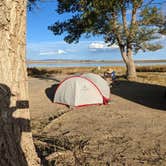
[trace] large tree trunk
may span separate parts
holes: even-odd
[[[137,79],[136,70],[135,64],[133,59],[132,56],[132,51],[133,50],[129,49],[125,52],[121,47],[120,51],[121,49],[121,54],[126,66],[126,75],[128,80],[136,80]]]
[[[135,64],[131,55],[130,57],[129,55],[128,60],[126,64],[127,71],[126,69],[127,73],[126,71],[127,75],[127,79],[130,80],[136,80],[137,78]]]
[[[37,156],[33,142],[32,138],[32,134],[30,128],[30,121],[28,101],[28,90],[26,66],[25,60],[26,34],[25,36],[26,28],[26,0],[0,0],[0,166],[40,166],[40,161]]]

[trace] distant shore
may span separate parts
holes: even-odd
[[[50,59],[48,60],[27,60],[27,66],[31,68],[32,67],[42,67],[47,68],[47,67],[51,68],[56,67],[89,67],[96,67],[101,66],[99,67],[114,66],[125,66],[124,62],[121,60],[54,60],[56,59],[50,60]],[[136,60],[135,63],[138,66],[144,66],[161,65],[166,65],[166,60]]]
[[[111,63],[109,64],[120,63],[118,64],[125,63],[121,60],[62,60],[50,59],[48,60],[28,60],[26,61],[28,65],[29,64],[55,64],[55,63],[59,64],[64,63],[62,64],[67,63],[71,63],[69,64],[74,63],[72,64],[79,63]],[[166,63],[166,59],[162,59],[164,60],[135,60],[135,63]]]

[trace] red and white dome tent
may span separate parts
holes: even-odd
[[[79,76],[73,76],[65,79],[61,82],[56,90],[54,97],[54,102],[63,104],[71,106],[82,106],[98,104],[107,104],[110,99],[110,89],[108,84],[103,78],[96,74],[91,73],[87,73]]]

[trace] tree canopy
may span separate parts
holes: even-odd
[[[136,71],[134,63],[132,56],[133,52],[137,53],[140,50],[146,51],[149,50],[154,51],[162,48],[162,45],[154,39],[159,39],[162,35],[166,35],[166,17],[163,13],[161,9],[162,4],[166,2],[163,0],[159,2],[158,0],[101,0],[57,0],[57,12],[62,15],[66,13],[69,13],[70,18],[66,18],[66,20],[62,20],[57,21],[52,25],[47,28],[57,35],[65,34],[64,40],[68,43],[79,42],[80,37],[84,34],[87,38],[92,35],[98,35],[102,36],[104,40],[109,46],[114,44],[118,45],[123,59],[126,65],[126,73],[128,79],[136,79]],[[31,11],[32,3],[36,2],[41,0],[29,0],[29,8]]]
[[[73,13],[72,17],[64,21],[58,21],[53,24],[48,28],[56,35],[60,35],[66,31],[65,41],[69,43],[78,42],[81,36],[81,35],[85,34],[86,36],[93,35],[102,35],[106,43],[110,45],[117,44],[127,50],[127,47],[131,47],[132,51],[136,52],[141,49],[145,51],[146,50],[151,50],[153,51],[157,49],[162,48],[162,46],[153,42],[147,42],[149,41],[160,38],[160,33],[165,34],[166,32],[165,18],[160,9],[161,5],[152,0],[147,1],[141,0],[102,0],[58,0],[58,6],[57,11],[59,14],[68,13]]]

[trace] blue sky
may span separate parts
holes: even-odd
[[[121,60],[121,56],[119,50],[117,46],[107,47],[104,43],[101,37],[94,37],[88,38],[82,37],[79,43],[75,44],[68,44],[63,41],[63,35],[59,36],[54,36],[52,32],[47,29],[48,26],[59,20],[63,20],[69,17],[69,15],[65,14],[61,16],[56,13],[56,9],[57,5],[56,1],[52,0],[46,0],[45,2],[39,3],[37,7],[32,11],[27,13],[27,59],[34,59],[38,60],[45,59],[70,59],[85,60],[89,59],[100,60]],[[166,46],[162,49],[154,52],[140,52],[133,57],[136,59],[166,59]],[[166,45],[166,37],[162,36],[162,38],[156,42],[160,42],[164,45]]]

